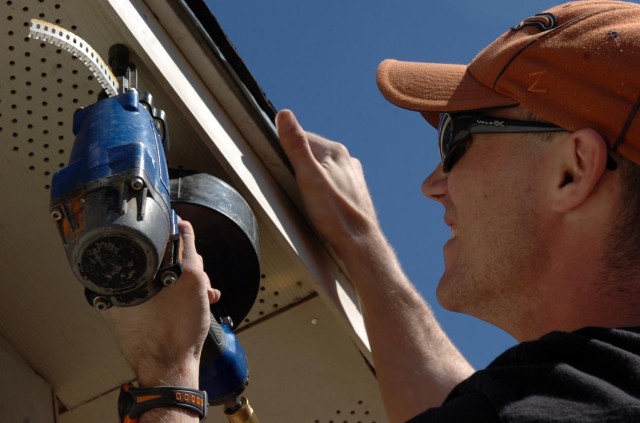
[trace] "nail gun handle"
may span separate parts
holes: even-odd
[[[201,358],[202,363],[209,363],[214,361],[224,353],[227,339],[225,335],[225,332],[212,313],[210,313],[210,328],[204,343]]]
[[[211,321],[210,328],[204,343],[200,363],[200,389],[207,390],[209,405],[221,405],[235,400],[244,390],[248,382],[248,366],[245,352],[230,327],[225,324],[220,324],[211,313]]]

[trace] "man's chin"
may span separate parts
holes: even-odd
[[[445,272],[440,280],[436,290],[436,298],[439,304],[446,310],[454,312],[464,312],[463,304],[464,304],[463,296],[458,291],[455,287],[453,279]]]

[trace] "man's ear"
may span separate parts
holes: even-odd
[[[552,149],[555,155],[552,161],[551,169],[553,180],[551,204],[556,211],[561,212],[570,210],[578,206],[588,199],[605,172],[608,150],[607,143],[598,132],[592,129],[587,128],[578,130],[560,139],[552,141],[559,143]]]

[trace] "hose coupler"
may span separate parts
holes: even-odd
[[[231,408],[227,405],[224,411],[228,419],[229,423],[260,423],[256,415],[250,405],[247,399],[243,396],[238,398],[239,406]]]

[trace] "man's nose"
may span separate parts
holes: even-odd
[[[445,197],[447,196],[447,173],[443,172],[442,164],[439,164],[429,176],[423,181],[421,188],[423,193],[426,197],[439,202],[443,202]]]

